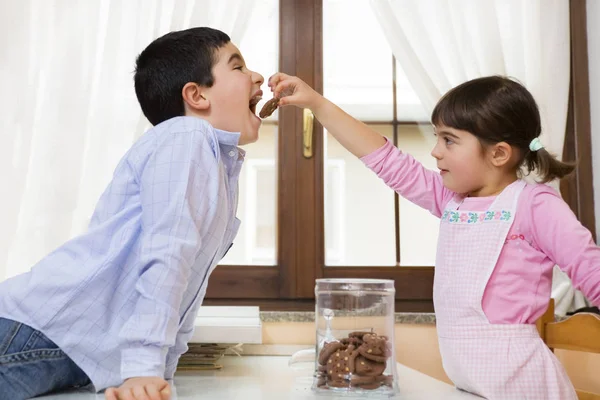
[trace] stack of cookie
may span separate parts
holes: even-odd
[[[338,388],[347,388],[376,389],[383,385],[392,386],[392,375],[384,375],[387,365],[387,361],[391,354],[387,336],[379,336],[375,333],[369,332],[352,332],[345,338],[338,341],[329,342],[325,344],[319,354],[319,379],[318,386],[324,386]]]

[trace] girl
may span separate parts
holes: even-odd
[[[594,244],[590,232],[580,224],[567,205],[552,188],[543,184],[528,184],[519,178],[521,166],[529,172],[535,170],[543,183],[566,176],[574,167],[559,161],[546,151],[538,138],[541,132],[539,111],[531,94],[519,83],[503,77],[486,77],[469,81],[449,91],[437,104],[431,116],[438,142],[430,153],[436,159],[439,172],[427,170],[413,158],[318,94],[298,78],[279,73],[270,78],[269,85],[277,98],[284,91],[289,95],[281,98],[280,105],[294,105],[311,109],[318,120],[341,144],[358,157],[394,190],[441,219],[433,293],[440,349],[446,373],[458,388],[491,399],[561,399],[576,399],[575,391],[561,365],[536,333],[535,322],[544,312],[549,302],[553,265],[558,264],[568,273],[574,284],[596,305],[600,304],[600,249]]]

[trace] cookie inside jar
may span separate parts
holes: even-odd
[[[356,331],[341,339],[324,343],[318,355],[318,381],[317,385],[321,388],[340,389],[352,389],[375,390],[383,386],[392,387],[393,381],[393,375],[386,372],[389,361],[393,363],[392,352],[392,347],[387,336],[379,335],[375,332]]]
[[[395,323],[394,316],[395,294],[394,281],[377,279],[335,278],[316,279],[315,294],[316,298],[315,317],[316,340],[315,347],[313,391],[322,394],[357,396],[361,398],[379,398],[383,395],[392,396],[399,392],[394,354],[394,341]]]

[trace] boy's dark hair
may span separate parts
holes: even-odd
[[[171,118],[184,115],[184,105],[182,97],[182,88],[189,82],[194,82],[202,86],[211,87],[214,83],[212,68],[217,61],[216,56],[217,50],[227,44],[230,40],[229,36],[221,31],[205,27],[198,27],[180,31],[171,32],[155,40],[143,50],[137,58],[134,79],[136,95],[145,116],[152,124],[156,125]]]
[[[544,148],[533,152],[528,148],[532,140],[541,134],[541,123],[538,107],[531,93],[521,84],[506,77],[498,76],[491,76],[470,80],[452,89],[444,95],[434,108],[431,118],[433,125],[442,125],[469,132],[476,136],[483,146],[501,142],[505,142],[519,150],[520,158],[517,166],[524,165],[529,172],[536,170],[543,183],[566,176],[574,170],[575,164],[561,162]]]

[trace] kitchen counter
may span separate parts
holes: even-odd
[[[289,356],[227,356],[222,361],[223,369],[214,371],[178,372],[174,380],[173,400],[217,399],[222,400],[236,399],[253,400],[273,400],[290,399],[297,400],[320,399],[337,399],[342,397],[336,396],[318,396],[311,391],[312,379],[312,363],[296,364],[288,367]],[[387,399],[416,400],[432,400],[436,399],[455,400],[479,399],[481,398],[458,390],[451,386],[398,363],[398,380],[401,393],[393,398],[383,397]],[[37,398],[47,400],[104,400],[104,394],[97,395],[88,391],[81,390],[76,392],[71,392]]]
[[[315,322],[315,313],[307,311],[287,311],[283,312],[277,311],[260,311],[260,318],[262,322]],[[406,324],[428,324],[432,325],[435,324],[435,313],[424,313],[398,312],[394,314],[395,323]]]

